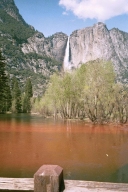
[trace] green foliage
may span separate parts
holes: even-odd
[[[111,99],[113,91],[113,87],[115,83],[115,76],[112,65],[110,62],[106,62],[97,60],[98,61],[92,61],[90,62],[85,65],[86,69],[85,78],[85,82],[83,94],[83,99],[85,107],[85,110],[87,115],[91,121],[95,122],[99,122],[101,123],[105,121],[109,121],[111,117],[112,106],[111,103]]]
[[[30,79],[27,79],[26,83],[24,87],[24,91],[21,95],[21,87],[20,89],[19,84],[17,78],[14,76],[11,81],[12,98],[12,104],[11,111],[14,113],[21,113],[19,112],[27,113],[31,111],[31,100],[33,95],[32,84]],[[22,90],[23,92],[23,87]]]
[[[31,81],[30,79],[27,79],[25,87],[25,91],[22,99],[23,112],[27,113],[28,111],[28,114],[31,110],[31,99],[33,95],[33,93]]]
[[[55,66],[57,66],[60,70],[60,67],[63,65],[61,63],[52,58],[47,56],[48,55],[43,54],[45,55],[36,54],[38,53],[31,53],[33,52],[26,54],[26,57],[32,59],[38,60],[39,59],[43,60],[47,65],[46,67],[49,69],[50,69]]]
[[[7,79],[7,77],[5,72],[5,68],[4,57],[3,59],[1,52],[0,54],[0,97],[1,99],[4,98],[4,90]]]
[[[11,88],[13,91],[15,83],[17,80],[15,76],[14,75],[11,81]]]
[[[6,101],[5,106],[5,110],[6,112],[11,110],[12,100],[11,90],[10,85],[10,79],[11,78],[7,77],[7,83],[5,89]]]
[[[40,111],[40,97],[39,96],[37,97],[32,99],[32,112],[37,113],[41,112]],[[42,109],[42,106],[41,107]]]
[[[32,84],[30,79],[27,79],[25,87],[25,93],[29,99],[30,98],[33,96]]]
[[[12,76],[12,75],[19,79],[18,83],[21,88],[23,87],[25,82],[27,78],[31,78],[34,92],[36,91],[39,94],[44,92],[48,81],[51,74],[52,74],[56,71],[61,68],[62,64],[44,54],[45,55],[41,55],[34,53],[24,54],[21,49],[22,45],[22,43],[26,43],[28,38],[33,36],[36,32],[36,31],[26,24],[20,15],[19,16],[17,10],[15,10],[15,14],[17,11],[17,14],[19,21],[18,21],[12,17],[8,14],[0,7],[0,16],[1,20],[0,25],[0,46],[7,61],[6,71]],[[42,60],[42,63],[45,63],[43,67],[39,66],[40,61],[38,60]],[[13,10],[16,6],[9,4],[9,6],[13,6]],[[42,89],[41,91],[40,85],[42,85]]]
[[[115,82],[116,77],[111,62],[108,62],[98,60],[92,61],[87,63],[83,65],[78,69],[69,73],[67,72],[63,74],[54,74],[51,78],[47,89],[43,98],[38,102],[38,106],[43,106],[39,107],[39,111],[48,114],[53,114],[55,118],[58,115],[63,118],[67,118],[71,119],[74,118],[78,118],[82,119],[86,118],[90,119],[94,123],[105,123],[109,122],[114,121],[122,123],[126,123],[128,119],[128,91],[127,87]]]
[[[21,90],[20,90],[18,82],[16,78],[14,76],[12,86],[12,112],[15,113],[20,113],[21,111],[22,104],[21,103]]]
[[[29,96],[28,98],[26,94],[24,94],[22,98],[22,112],[25,113],[30,113],[31,109],[31,102]]]
[[[0,22],[0,29],[3,33],[8,34],[15,39],[18,44],[21,44],[28,41],[26,40],[35,33],[35,30],[30,27],[30,26],[25,23],[23,24],[22,22],[18,21],[9,15],[4,10],[0,9],[0,16],[3,22]]]
[[[120,83],[119,83],[114,86],[113,101],[113,119],[119,122],[120,123],[126,123],[128,120],[128,87]]]
[[[1,51],[0,54],[0,113],[2,113],[8,111],[10,107],[11,103],[11,97],[9,83],[8,78],[5,72],[5,64],[4,60],[5,60],[2,56]]]

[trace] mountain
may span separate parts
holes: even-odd
[[[25,24],[25,22],[22,17],[19,13],[19,11],[15,5],[13,0],[1,0],[0,3],[0,9],[4,9],[2,10],[6,11],[6,13],[10,15],[10,16],[14,18],[18,21],[23,22],[21,23]]]
[[[62,32],[53,34],[52,36],[46,38],[42,33],[37,31],[31,26],[26,23],[20,14],[13,0],[0,0],[0,48],[3,54],[6,59],[7,67],[7,71],[10,75],[10,77],[16,76],[19,81],[21,88],[23,87],[24,83],[28,77],[30,77],[33,85],[34,91],[35,96],[42,94],[44,92],[50,77],[55,71],[59,71],[63,68],[63,64],[67,42],[68,40],[68,36]],[[94,26],[79,30],[74,31],[69,37],[70,41],[69,51],[70,53],[70,64],[72,68],[76,68],[82,63],[86,63],[87,61],[99,59],[112,60],[115,70],[118,75],[118,80],[125,82],[128,82],[128,33],[120,31],[119,29],[108,30],[105,24],[101,23],[94,24]]]
[[[118,79],[122,81],[127,81],[128,83],[128,33],[121,31],[118,29],[114,28],[110,30],[108,30],[105,24],[100,22],[94,25],[95,26],[84,28],[86,29],[77,30],[72,33],[70,37],[70,62],[72,66],[74,68],[78,67],[81,63],[85,63],[91,60],[101,59],[108,60],[112,61],[115,70],[118,75]]]
[[[67,40],[67,35],[61,32],[60,33],[56,33],[53,35],[47,38],[45,38],[43,34],[39,32],[37,33],[35,33],[32,37],[28,38],[28,43],[23,43],[22,46],[22,52],[25,54],[32,53],[41,54],[39,55],[44,55],[44,54],[62,63],[63,63],[65,52]]]
[[[16,75],[22,88],[26,79],[29,77],[31,78],[34,90],[34,95],[40,94],[44,91],[50,76],[52,74],[56,71],[60,70],[62,66],[66,44],[67,39],[67,35],[62,33],[57,33],[52,36],[46,39],[43,34],[37,31],[31,26],[27,24],[19,13],[19,11],[16,6],[13,0],[1,0],[0,3],[0,48],[3,54],[6,59],[7,68],[7,72],[9,73],[11,78]]]

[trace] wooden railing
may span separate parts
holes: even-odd
[[[120,183],[113,183],[99,182],[87,181],[67,180],[63,180],[63,169],[60,167],[56,165],[44,165],[34,174],[34,178],[0,178],[0,190],[16,190],[40,192],[88,192],[121,192],[128,191],[128,184]]]

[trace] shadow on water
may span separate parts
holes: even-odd
[[[128,164],[125,165],[120,168],[114,173],[113,172],[112,178],[111,178],[113,182],[120,183],[128,183]]]
[[[44,118],[42,116],[42,118],[39,116],[29,114],[25,113],[27,114],[23,113],[19,113],[21,114],[3,114],[5,115],[1,114],[0,115],[0,121],[3,120],[1,121],[5,120],[8,121],[12,120],[10,121],[15,120],[17,122],[26,122],[30,123],[32,121],[36,121]]]

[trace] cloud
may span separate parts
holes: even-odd
[[[68,15],[68,13],[64,11],[62,14],[64,15]]]
[[[74,15],[75,15],[80,18],[85,19],[89,18],[92,19],[96,19],[99,21],[104,21],[109,19],[115,16],[116,16],[124,14],[128,14],[128,0],[59,0],[59,5],[64,7],[65,9],[66,7],[66,11],[72,11]]]

